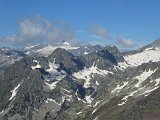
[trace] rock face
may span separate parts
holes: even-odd
[[[62,70],[63,70],[67,72],[68,74],[79,71],[79,70],[83,69],[84,65],[85,66],[83,62],[81,61],[80,60],[78,57],[74,57],[74,56],[73,54],[69,52],[64,49],[60,48],[57,48],[52,54],[48,56],[49,61],[54,61],[55,63],[60,65],[61,66],[57,69]]]
[[[0,119],[5,120],[159,120],[160,118],[160,92],[159,84],[160,82],[160,56],[159,39],[154,42],[138,50],[125,53],[121,53],[116,46],[107,46],[103,48],[96,46],[95,49],[85,54],[79,54],[79,51],[72,53],[68,50],[61,48],[56,48],[52,53],[47,56],[37,56],[35,57],[23,54],[21,51],[15,51],[1,52],[5,55],[21,57],[4,68],[0,75]],[[27,48],[27,50],[31,49],[32,48]]]

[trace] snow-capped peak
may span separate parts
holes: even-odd
[[[64,42],[64,45],[69,46],[71,46],[68,42]]]
[[[24,50],[29,50],[39,45],[40,44],[36,44],[36,45],[29,46],[24,48]]]
[[[24,48],[24,49],[27,55],[28,54],[37,54],[47,56],[51,54],[54,50],[58,48],[62,48],[68,50],[74,50],[80,48],[76,46],[73,46],[67,42],[63,42],[62,44],[55,46],[57,45],[49,45],[51,44],[45,45],[35,45],[28,47]]]

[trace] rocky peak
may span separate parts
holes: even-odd
[[[86,66],[86,67],[90,68],[89,67],[93,66],[93,65],[98,67],[99,69],[108,70],[113,68],[115,67],[113,66],[118,64],[118,62],[124,61],[123,55],[119,52],[118,48],[114,46],[107,46],[98,51],[94,52],[91,53],[83,56],[82,57],[81,59],[83,60]]]
[[[117,62],[123,62],[124,60],[123,55],[116,46],[107,46],[103,48],[103,50],[113,55],[115,58]]]
[[[81,70],[82,68],[83,70],[84,64],[80,59],[76,57],[71,53],[67,51],[66,50],[61,48],[57,48],[52,54],[48,56],[49,61],[54,62],[55,62],[55,63],[60,65],[59,70],[63,70],[67,72],[68,73],[70,73]]]
[[[123,56],[116,46],[107,46],[98,50],[90,51],[85,55],[77,56],[66,50],[61,48],[54,49],[54,51],[47,57],[25,57],[22,59],[15,62],[3,72],[0,76],[0,118],[5,120],[9,119],[13,120],[15,119],[20,120],[24,119],[29,120],[71,120],[104,120],[108,119],[117,120],[125,119],[134,120],[141,120],[141,118],[154,120],[156,115],[157,120],[160,118],[158,111],[160,111],[160,101],[159,103],[160,95],[159,93],[160,89],[160,61],[158,49],[153,49],[153,47],[147,47],[140,52],[139,50],[131,54]],[[159,39],[153,45],[159,45]],[[145,49],[150,48],[152,49]]]
[[[61,58],[65,59],[66,57],[69,58],[74,58],[74,55],[73,54],[69,52],[64,49],[60,48],[58,48],[54,50],[51,55],[50,55],[47,57],[51,60],[54,60],[56,57],[56,59],[60,58],[63,59]],[[58,62],[57,59],[56,62]]]

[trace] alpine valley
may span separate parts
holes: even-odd
[[[160,120],[160,39],[158,39],[152,43],[137,50],[126,52],[120,52],[116,46],[109,46],[103,47],[99,45],[93,46],[89,45],[73,46],[66,42],[58,46],[46,45],[38,45],[27,47],[21,50],[9,48],[1,48],[0,51],[0,120]]]

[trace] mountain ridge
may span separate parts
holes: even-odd
[[[35,119],[44,120],[107,120],[147,120],[149,119],[156,120],[160,118],[159,113],[160,109],[159,106],[160,102],[158,101],[160,96],[159,92],[160,74],[159,76],[160,66],[160,51],[157,47],[159,46],[159,40],[155,40],[157,41],[140,49],[135,52],[121,53],[116,46],[107,46],[102,48],[95,46],[99,49],[94,50],[89,53],[85,54],[84,53],[78,56],[63,48],[56,48],[52,53],[47,56],[41,56],[25,55],[6,67],[0,75],[0,100],[1,98],[0,107],[0,118],[4,120],[10,119],[11,120],[20,120],[24,119],[29,120],[37,120]]]

